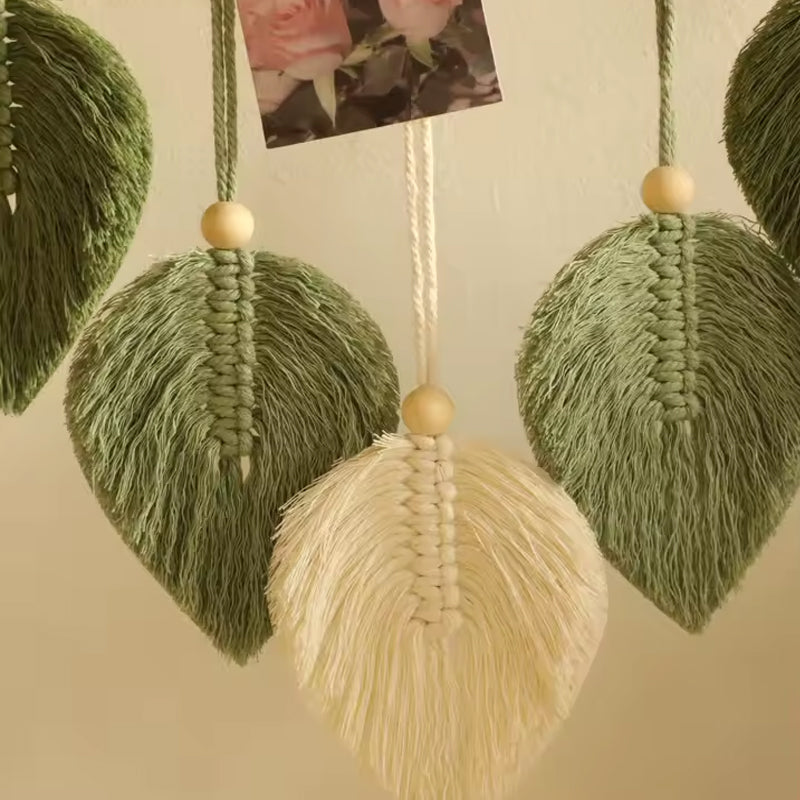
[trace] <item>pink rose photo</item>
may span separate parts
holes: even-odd
[[[243,30],[268,147],[278,147],[495,103],[502,99],[481,0],[238,0]]]

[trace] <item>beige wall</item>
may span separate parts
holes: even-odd
[[[382,796],[303,707],[277,646],[268,645],[260,662],[243,670],[224,663],[122,545],[93,500],[73,460],[61,412],[63,368],[22,420],[0,419],[0,774],[1,800],[377,800]],[[438,121],[445,379],[459,401],[458,429],[522,453],[526,449],[514,403],[513,357],[531,305],[560,264],[591,236],[639,211],[636,185],[653,160],[655,110],[651,3],[644,0],[566,1],[486,0],[507,98],[505,105]],[[796,507],[743,586],[701,639],[683,634],[616,576],[611,575],[611,618],[605,644],[572,719],[518,796],[545,800],[796,800],[800,794],[798,759],[800,726],[800,507]],[[405,223],[399,129],[265,153],[248,76],[242,59],[243,137],[242,196],[257,212],[263,246],[309,259],[349,286],[374,312],[395,349],[406,386],[411,375]],[[150,99],[157,146],[154,182],[143,225],[116,285],[129,281],[157,255],[195,246],[199,213],[211,199],[207,0],[70,0],[64,4],[103,30],[128,56]],[[677,91],[682,127],[681,154],[698,179],[700,206],[744,211],[719,143],[724,85],[735,52],[771,0],[680,1],[682,45]]]

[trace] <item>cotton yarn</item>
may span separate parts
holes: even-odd
[[[234,324],[219,290],[241,266],[223,253],[195,252],[158,264],[109,301],[83,335],[71,367],[67,400],[68,424],[82,469],[113,524],[145,565],[222,651],[242,662],[259,650],[271,631],[263,600],[272,535],[281,505],[339,459],[363,448],[375,433],[396,427],[397,383],[387,347],[375,323],[343,289],[309,265],[259,252],[246,261],[252,270],[252,304],[254,335],[250,361],[231,367],[227,364]],[[245,403],[230,395],[231,371],[251,375],[252,384],[240,387]],[[249,476],[243,482],[240,455],[249,457]]]
[[[800,481],[800,329],[796,315],[800,292],[782,260],[766,241],[731,218],[705,214],[696,216],[650,215],[607,233],[589,245],[561,271],[536,308],[522,346],[517,369],[521,413],[538,462],[559,481],[588,516],[609,561],[663,611],[688,630],[699,632],[741,577],[778,524]]]
[[[800,2],[796,0],[780,0],[762,21],[739,55],[730,78],[725,111],[725,139],[729,160],[745,196],[757,217],[777,246],[796,268],[800,259]]]
[[[800,290],[783,259],[752,227],[723,215],[683,213],[680,202],[668,213],[653,213],[604,234],[581,251],[561,272],[536,306],[518,358],[517,375],[520,411],[538,462],[566,489],[589,519],[610,562],[663,611],[689,631],[701,631],[778,525],[800,481]],[[673,23],[671,2],[657,0],[662,86],[660,163],[673,172],[675,140],[669,84]]]
[[[604,568],[593,534],[573,502],[544,473],[497,451],[472,445],[456,446],[444,428],[454,408],[436,382],[436,284],[430,120],[408,125],[409,181],[419,386],[403,403],[410,434],[383,436],[360,455],[342,463],[291,502],[278,531],[268,593],[273,620],[294,661],[300,686],[334,729],[388,789],[404,800],[496,800],[512,789],[524,767],[543,749],[571,708],[595,654],[604,628],[607,604]],[[414,176],[415,126],[422,128],[423,178],[418,182]],[[418,202],[423,209],[423,234],[419,233]]]
[[[388,347],[377,325],[345,290],[306,263],[245,248],[198,250],[160,262],[107,302],[81,338],[70,371],[66,404],[68,424],[79,463],[106,513],[126,543],[221,652],[242,664],[258,652],[272,631],[263,594],[280,506],[338,461],[362,450],[377,434],[397,428],[398,379]],[[235,191],[236,137],[234,0],[212,0],[214,41],[217,174],[219,205],[230,210]],[[241,242],[246,228],[231,229],[229,215],[215,232]]]
[[[337,467],[293,504],[280,528],[271,580],[272,611],[278,631],[289,641],[300,684],[343,740],[377,775],[383,785],[406,800],[491,800],[505,796],[516,784],[522,769],[543,749],[568,714],[596,652],[606,617],[602,562],[589,527],[573,503],[544,473],[491,449],[467,445],[456,448],[449,436],[393,436]]]
[[[7,414],[22,413],[56,369],[118,269],[139,221],[150,178],[151,140],[146,104],[133,77],[113,47],[79,20],[64,13],[48,0],[0,0],[0,267],[0,409]]]

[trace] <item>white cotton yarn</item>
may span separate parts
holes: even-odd
[[[524,766],[540,752],[569,712],[596,653],[605,626],[607,601],[604,565],[592,531],[574,503],[545,473],[495,450],[472,445],[456,446],[446,432],[454,406],[436,382],[437,284],[433,207],[433,154],[430,120],[423,120],[421,145],[415,138],[416,124],[407,126],[406,167],[411,228],[416,345],[419,386],[406,398],[402,409],[411,434],[383,436],[360,455],[343,462],[292,501],[276,536],[268,596],[272,621],[291,653],[302,689],[342,739],[400,800],[500,800],[515,785]],[[421,171],[415,156],[421,149]]]
[[[387,787],[403,800],[496,800],[511,791],[524,767],[541,751],[570,710],[597,650],[605,625],[607,602],[604,566],[592,533],[576,506],[543,472],[493,450],[469,445],[456,450],[450,438],[390,435],[356,457],[341,464],[293,502],[279,531],[270,580],[270,609],[278,634],[290,647],[300,685],[336,732]]]

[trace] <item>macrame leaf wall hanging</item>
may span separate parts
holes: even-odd
[[[243,249],[253,233],[253,218],[243,206],[233,202],[236,165],[235,0],[212,0],[215,118],[219,202],[206,211],[202,228],[212,250],[190,252],[159,263],[110,300],[82,336],[70,373],[66,404],[69,428],[81,467],[107,514],[128,545],[221,651],[242,663],[257,652],[272,631],[264,598],[273,533],[280,507],[336,461],[359,452],[376,434],[397,428],[398,377],[380,329],[346,291],[312,267],[287,258]]]
[[[765,229],[785,256],[797,267],[800,263],[800,0],[780,0],[764,19],[738,57],[730,80],[726,106],[725,137],[729,159],[746,198]]]
[[[588,245],[562,270],[536,307],[519,355],[517,377],[521,413],[537,458],[566,489],[588,517],[610,562],[661,609],[689,631],[700,631],[752,562],[781,519],[800,478],[800,289],[780,256],[750,226],[717,214],[686,214],[694,186],[688,174],[674,164],[674,122],[671,104],[672,2],[656,0],[661,79],[660,166],[646,176],[642,195],[652,213],[607,233]]]
[[[522,766],[539,752],[570,709],[595,654],[605,625],[607,601],[603,560],[591,530],[572,501],[544,473],[493,450],[470,445],[456,446],[446,432],[453,415],[452,400],[436,383],[436,281],[431,124],[429,119],[407,125],[408,185],[414,259],[414,293],[420,385],[403,402],[403,417],[411,433],[383,436],[360,455],[338,466],[289,505],[278,533],[268,594],[277,630],[288,643],[303,688],[352,750],[403,800],[496,800],[513,786]],[[421,183],[417,171],[416,125],[423,131]],[[417,208],[424,208],[422,236]]]
[[[12,414],[23,412],[59,364],[118,269],[140,219],[150,177],[151,139],[146,107],[137,84],[113,47],[80,21],[62,12],[48,0],[0,0],[0,251],[0,410]]]

